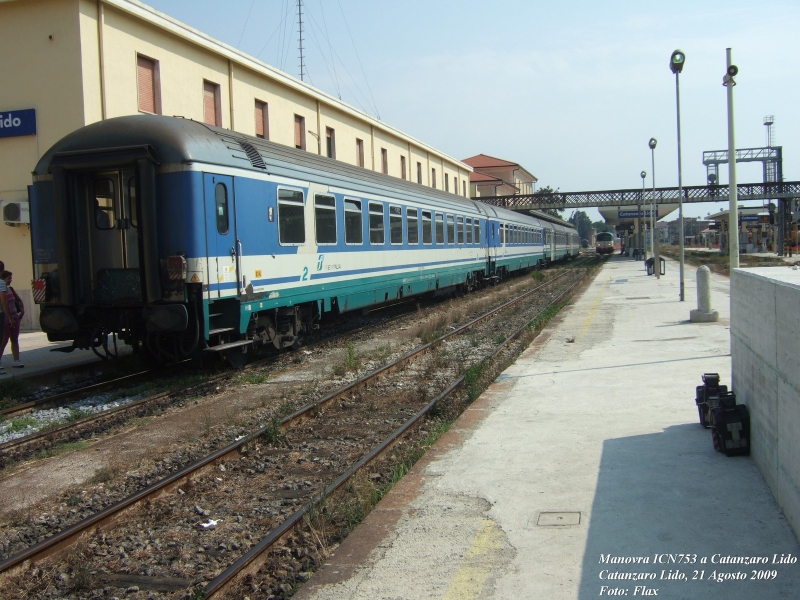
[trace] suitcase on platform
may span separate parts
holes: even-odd
[[[750,455],[750,421],[749,412],[745,404],[736,404],[735,393],[727,392],[719,396],[718,406],[710,411],[712,438],[715,450],[723,452],[728,456],[743,455]]]
[[[705,373],[702,377],[704,384],[696,387],[696,403],[698,410],[700,424],[707,429],[711,426],[710,411],[719,406],[719,396],[728,392],[726,385],[719,385],[720,377],[718,373]]]

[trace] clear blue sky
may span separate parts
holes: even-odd
[[[684,185],[704,185],[703,150],[727,149],[726,94],[721,82],[725,69],[725,49],[730,46],[740,71],[735,89],[737,148],[765,146],[764,115],[775,115],[775,143],[784,147],[784,179],[800,180],[799,151],[791,142],[800,139],[800,78],[790,65],[800,58],[800,3],[761,1],[568,1],[557,2],[448,0],[392,2],[356,0],[304,0],[305,60],[313,84],[455,157],[485,153],[518,162],[539,178],[539,184],[570,191],[633,188],[641,186],[640,170],[647,170],[647,186],[651,185],[649,137],[656,137],[656,185],[677,186],[675,79],[669,69],[669,56],[678,47],[688,55],[680,81]],[[299,73],[295,0],[149,0],[151,6],[296,77]],[[760,163],[738,165],[739,182],[761,181]],[[699,216],[722,209],[721,205],[687,205],[686,216]]]

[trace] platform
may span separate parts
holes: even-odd
[[[103,362],[90,350],[76,350],[70,353],[56,352],[50,351],[55,348],[62,348],[71,344],[67,342],[49,342],[46,333],[39,331],[37,332],[22,332],[19,337],[20,351],[20,359],[25,368],[12,368],[13,357],[12,359],[10,344],[8,344],[4,352],[0,363],[7,374],[0,377],[0,381],[12,377],[27,377],[36,376],[76,366]],[[119,349],[120,355],[130,354],[131,349],[119,341]]]
[[[714,274],[712,302],[721,315],[718,323],[690,324],[689,309],[696,308],[695,268],[686,266],[686,302],[679,303],[677,265],[669,262],[665,278],[646,277],[643,263],[613,256],[576,302],[562,312],[537,341],[466,412],[341,545],[295,597],[301,599],[462,599],[482,598],[572,600],[614,596],[711,599],[796,598],[800,585],[799,544],[750,457],[729,458],[713,450],[710,432],[700,426],[693,396],[704,372],[719,372],[724,383],[730,384],[728,279]]]

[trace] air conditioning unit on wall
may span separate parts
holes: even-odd
[[[30,223],[30,218],[29,203],[26,201],[4,201],[0,203],[0,212],[3,222],[7,225],[14,226]]]

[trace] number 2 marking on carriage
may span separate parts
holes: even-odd
[[[308,267],[304,267],[303,270],[302,276],[301,277],[301,281],[307,281],[308,279],[308,275],[309,271]]]

